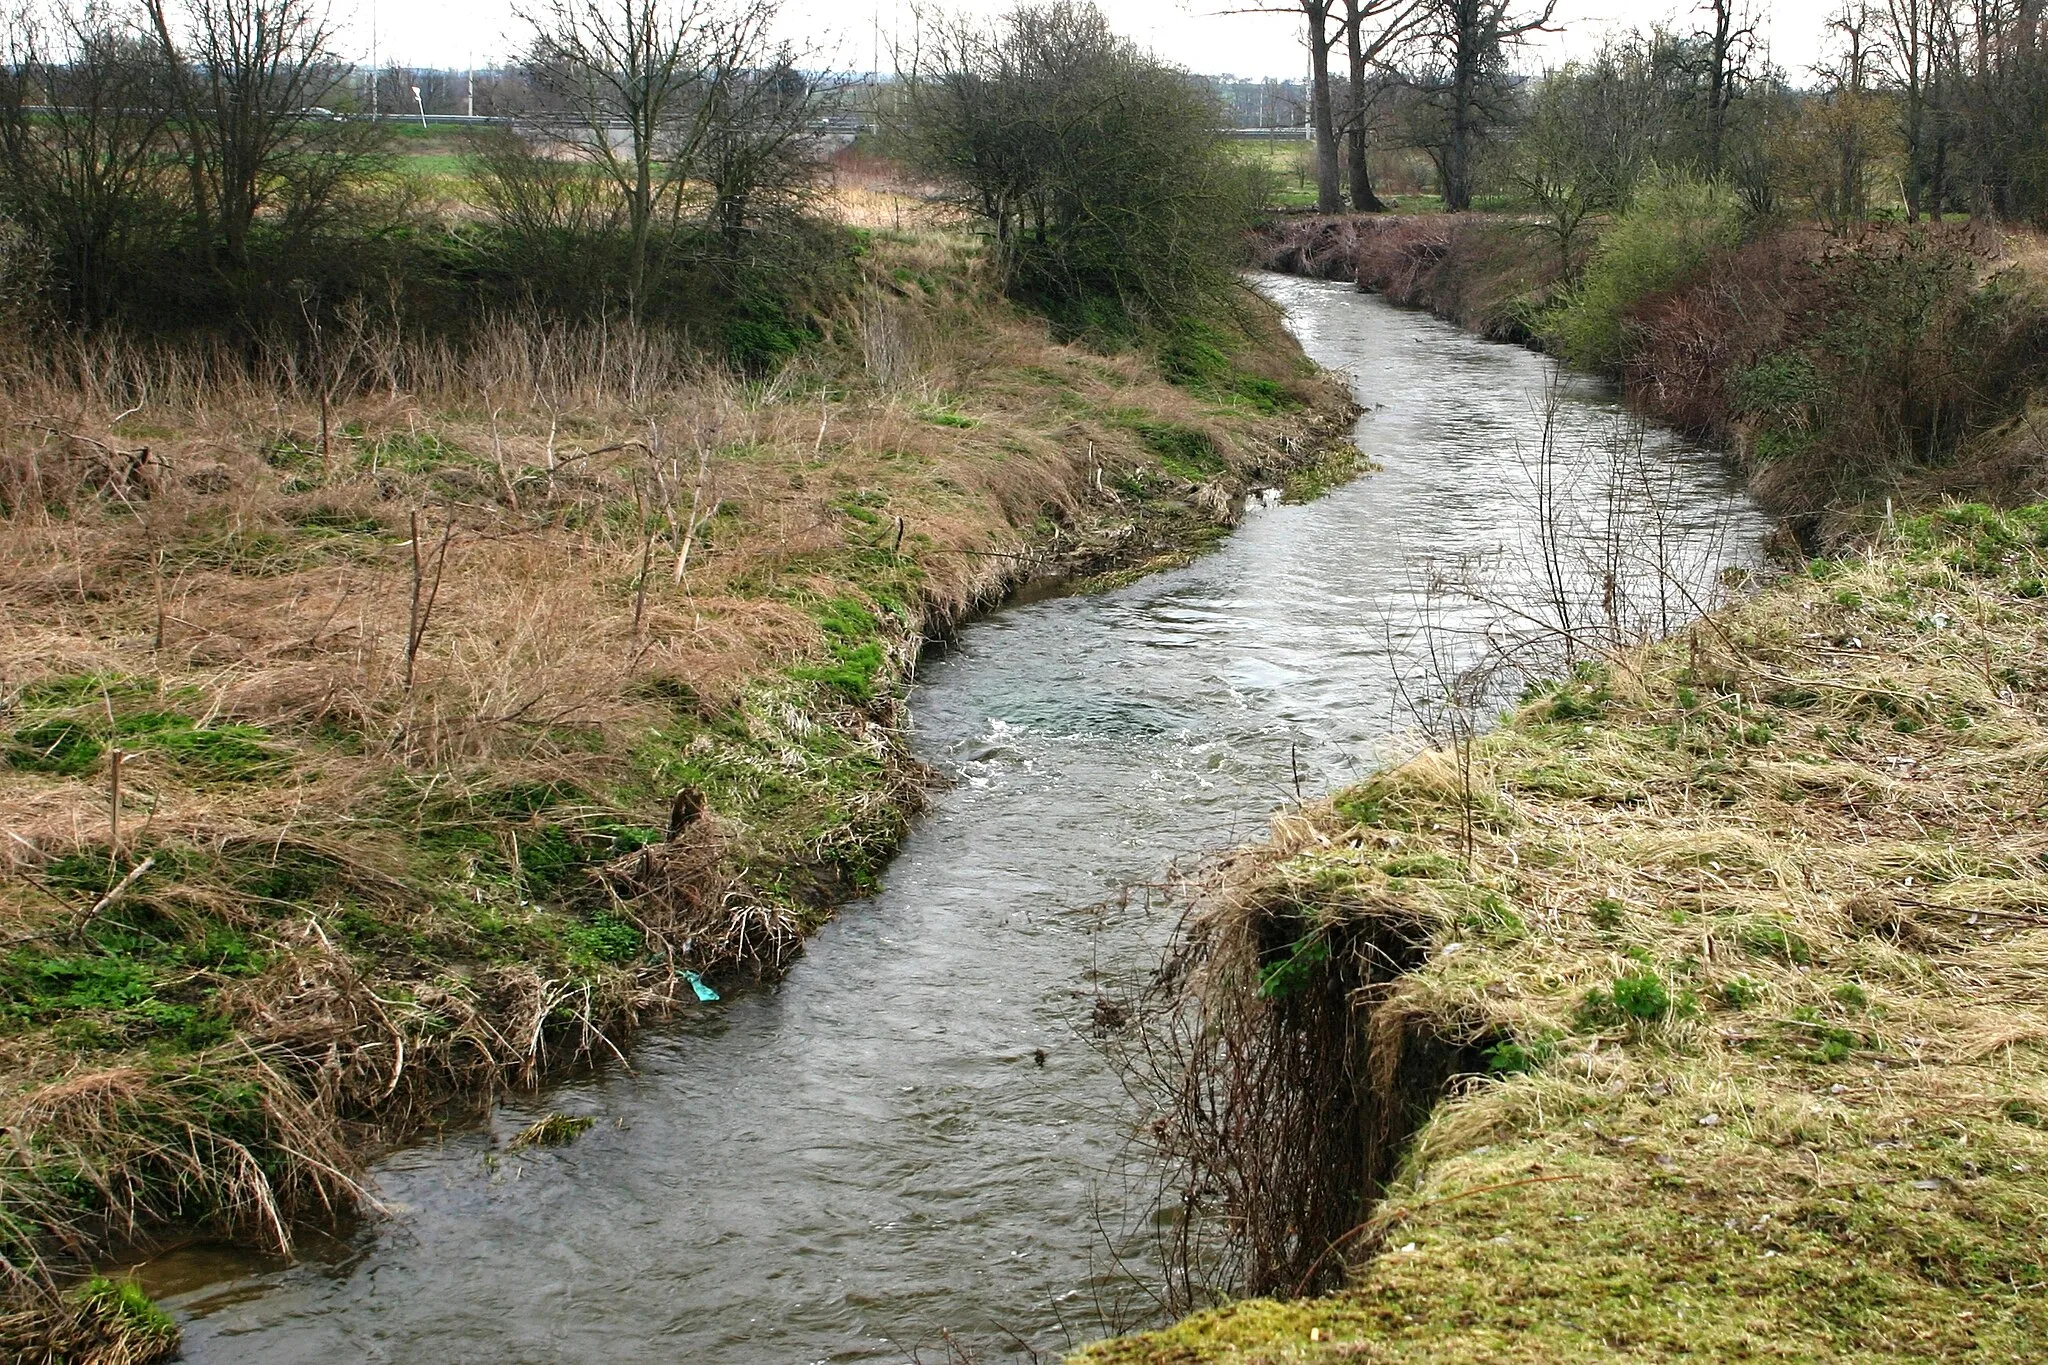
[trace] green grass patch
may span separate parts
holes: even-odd
[[[1226,472],[1227,465],[1207,433],[1137,411],[1124,411],[1116,415],[1117,424],[1134,433],[1146,450],[1156,457],[1166,472],[1189,482],[1204,482]]]
[[[880,624],[872,610],[856,598],[841,595],[815,604],[812,609],[824,633],[828,662],[791,667],[790,676],[799,680],[822,684],[859,703],[873,702],[884,682],[886,656]]]

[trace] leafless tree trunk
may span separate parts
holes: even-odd
[[[1899,130],[1906,149],[1907,164],[1901,185],[1909,222],[1917,222],[1924,211],[1938,220],[1940,213],[1940,188],[1931,184],[1931,99],[1938,83],[1937,10],[1946,8],[1947,0],[1887,0],[1882,17],[1884,50],[1899,97]]]
[[[1311,87],[1310,114],[1315,142],[1319,213],[1339,214],[1343,208],[1339,177],[1339,153],[1330,76],[1330,56],[1335,37],[1328,28],[1333,0],[1299,0],[1307,25],[1307,38],[1311,61]]]
[[[1746,8],[1738,8],[1738,0],[1707,0],[1703,7],[1710,17],[1710,25],[1700,36],[1704,43],[1708,101],[1706,171],[1715,176],[1723,169],[1729,111],[1738,96],[1745,77],[1748,58],[1757,38],[1756,27]]]
[[[1358,212],[1384,212],[1386,207],[1373,190],[1368,160],[1373,107],[1385,86],[1376,78],[1384,72],[1394,53],[1411,34],[1423,7],[1423,0],[1344,0],[1343,26],[1348,58],[1348,96],[1344,128],[1352,206]]]
[[[1437,62],[1437,74],[1428,92],[1439,104],[1445,121],[1436,155],[1446,211],[1463,212],[1470,208],[1474,185],[1474,160],[1480,135],[1500,116],[1495,104],[1495,89],[1504,71],[1507,50],[1548,25],[1557,0],[1544,0],[1540,12],[1516,13],[1514,0],[1429,0],[1423,23]]]

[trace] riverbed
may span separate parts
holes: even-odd
[[[198,1245],[145,1266],[144,1281],[184,1321],[187,1359],[198,1362],[786,1362],[1042,1358],[1154,1318],[1151,1219],[1125,1143],[1133,1107],[1099,1048],[1097,1004],[1140,980],[1173,929],[1174,909],[1143,889],[1212,852],[1259,835],[1274,808],[1360,776],[1418,741],[1435,695],[1492,640],[1520,638],[1554,601],[1541,547],[1569,542],[1599,604],[1656,602],[1657,625],[1712,599],[1725,569],[1754,562],[1765,524],[1720,456],[1631,421],[1601,385],[1559,377],[1550,361],[1329,282],[1260,276],[1312,358],[1348,374],[1363,412],[1355,439],[1377,469],[1303,506],[1256,499],[1236,533],[1197,562],[1100,595],[1055,597],[997,611],[924,663],[910,702],[915,748],[948,780],[888,870],[882,894],[844,908],[778,985],[735,993],[640,1036],[630,1062],[503,1106],[488,1124],[392,1155],[372,1175],[387,1212],[281,1266]],[[513,1153],[505,1138],[550,1110],[596,1117],[596,1127],[565,1149]],[[1445,585],[1486,582],[1484,604]]]

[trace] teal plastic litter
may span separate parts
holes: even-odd
[[[716,991],[702,980],[701,976],[694,971],[685,971],[683,975],[701,1002],[716,1002],[721,998]]]

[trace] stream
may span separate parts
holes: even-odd
[[[1484,575],[1501,599],[1547,582],[1530,547],[1563,537],[1641,602],[1704,601],[1723,567],[1753,563],[1765,524],[1720,456],[1631,421],[1604,386],[1557,375],[1552,362],[1329,282],[1258,276],[1313,359],[1347,373],[1364,412],[1355,439],[1380,468],[1304,506],[1259,499],[1233,537],[1194,563],[1101,595],[1056,597],[998,610],[927,661],[910,699],[916,749],[952,781],[917,824],[874,899],[846,906],[779,984],[736,994],[639,1035],[628,1071],[617,1066],[502,1105],[489,1124],[395,1153],[375,1166],[371,1184],[389,1211],[282,1265],[218,1247],[185,1247],[141,1267],[142,1283],[184,1322],[186,1359],[204,1364],[361,1361],[463,1365],[1052,1359],[1087,1340],[1156,1321],[1150,1211],[1135,1195],[1124,1139],[1134,1108],[1090,1036],[1095,999],[1139,980],[1172,933],[1175,911],[1119,890],[1261,834],[1274,807],[1358,778],[1412,742],[1433,656],[1466,661],[1513,613],[1424,589],[1431,577]],[[597,1126],[565,1149],[508,1153],[504,1139],[548,1111],[597,1116]],[[1646,545],[1682,592],[1649,590]]]

